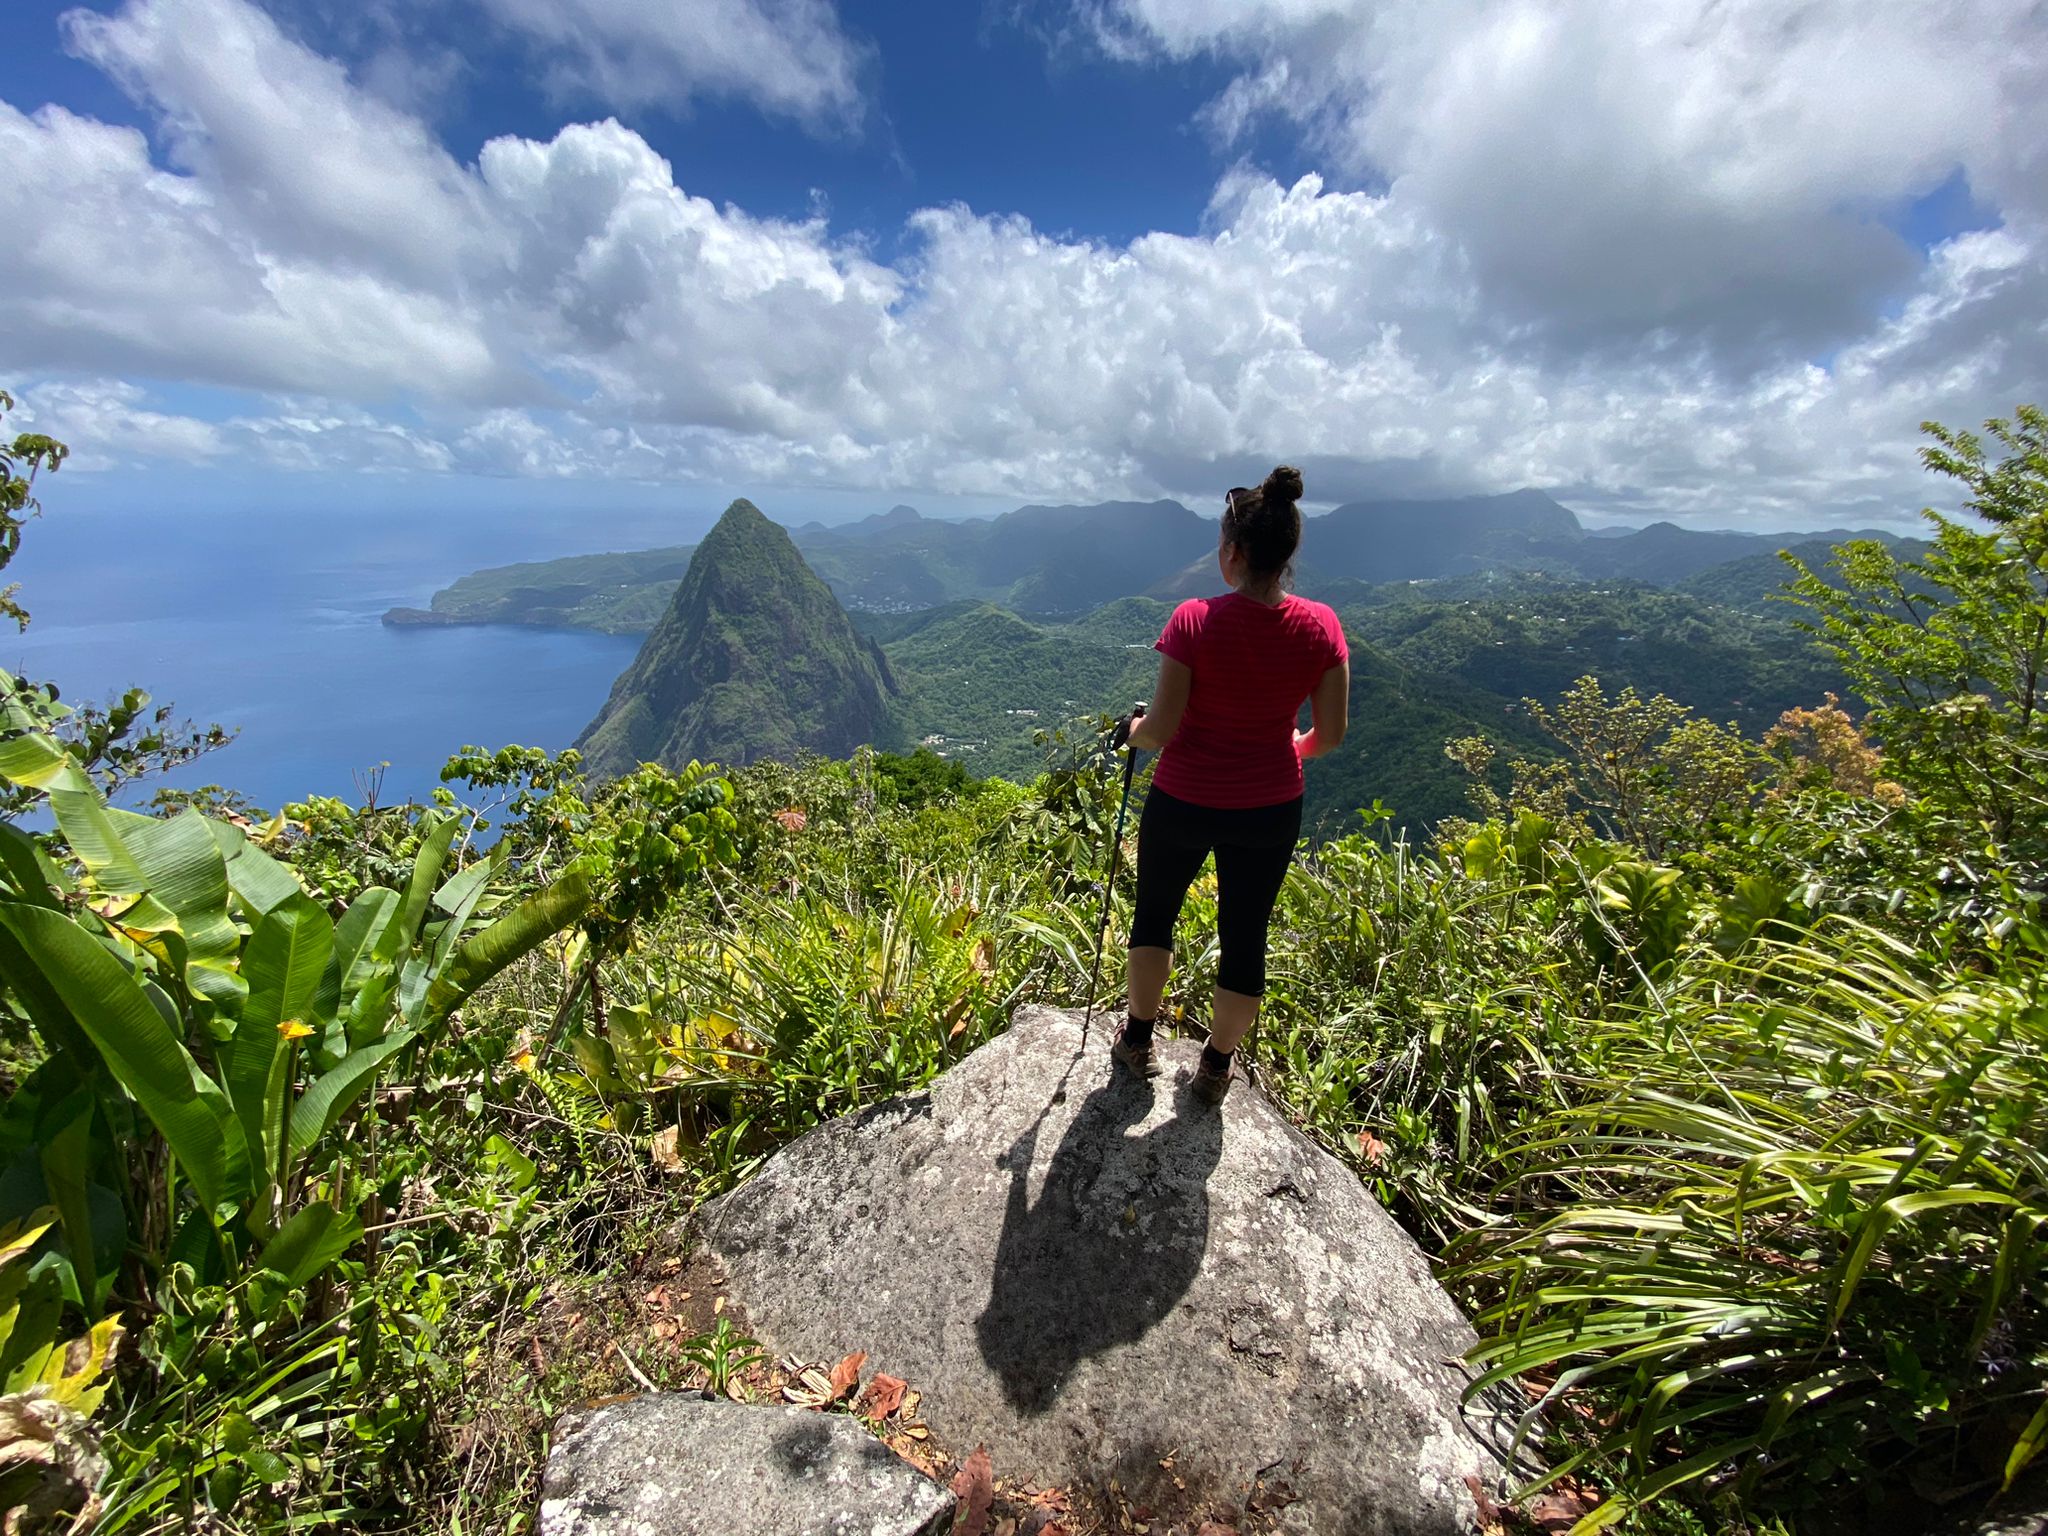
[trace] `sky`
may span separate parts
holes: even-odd
[[[1173,495],[1200,509],[1283,460],[1304,468],[1310,503],[1543,488],[1594,519],[1776,529],[1896,525],[1948,493],[1918,466],[1921,420],[1971,425],[2048,396],[2048,3],[1995,0],[657,0],[8,0],[0,115],[11,230],[0,244],[0,381],[19,401],[6,423],[70,442],[64,493],[88,504],[312,515],[370,497],[384,507],[552,506],[584,517],[747,494],[787,519],[856,516],[903,500],[937,512]]]

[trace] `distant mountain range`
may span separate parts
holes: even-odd
[[[990,602],[1029,618],[1055,620],[1080,615],[1126,595],[1172,600],[1216,591],[1217,522],[1170,500],[1085,506],[1027,506],[985,521],[927,519],[906,505],[836,528],[810,522],[790,532],[807,563],[848,610],[878,613],[920,611],[960,601]],[[1791,544],[1820,550],[1854,536],[1911,546],[1892,534],[1838,532],[1783,534],[1688,530],[1665,522],[1630,531],[1586,530],[1574,513],[1542,492],[1525,490],[1497,496],[1351,503],[1307,521],[1295,588],[1314,597],[1349,591],[1355,583],[1382,584],[1538,572],[1585,581],[1624,580],[1666,587],[1703,582],[1716,601],[1750,607],[1783,580],[1774,551]],[[435,594],[428,610],[394,609],[385,618],[394,624],[515,623],[644,633],[661,616],[693,550],[679,547],[481,569]]]
[[[579,743],[596,772],[615,775],[644,760],[745,762],[809,750],[842,757],[864,743],[899,750],[923,743],[983,774],[1027,779],[1044,765],[1037,733],[1121,708],[1152,691],[1158,664],[1151,647],[1171,606],[1164,598],[1122,595],[1075,617],[1026,616],[971,597],[910,612],[845,612],[789,534],[741,500],[694,551],[638,654]],[[1717,595],[1527,570],[1372,583],[1348,577],[1326,585],[1353,645],[1352,728],[1344,751],[1310,770],[1307,810],[1313,827],[1340,829],[1356,808],[1381,798],[1417,827],[1464,809],[1464,783],[1441,756],[1448,738],[1480,732],[1518,754],[1547,750],[1518,700],[1553,695],[1590,670],[1612,689],[1659,690],[1755,734],[1790,706],[1813,703],[1843,683],[1824,655],[1791,627],[1777,604],[1734,605]],[[604,586],[634,557],[600,556],[550,564],[555,583],[514,579],[503,590],[558,604],[578,579],[590,584],[581,602],[640,603],[654,584]],[[1688,579],[1748,590],[1778,576],[1774,557],[1750,554]],[[1114,551],[1086,574],[1114,586],[1117,577]],[[859,546],[869,535],[842,529],[836,537]],[[912,516],[888,514],[897,529],[913,526]]]

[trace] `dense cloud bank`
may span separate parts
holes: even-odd
[[[883,263],[856,233],[767,219],[691,195],[644,140],[612,119],[487,143],[473,164],[243,0],[133,0],[115,13],[69,16],[67,43],[147,109],[156,139],[54,107],[0,106],[0,153],[15,179],[16,235],[0,245],[0,332],[38,426],[127,459],[912,489],[1037,499],[1205,492],[1240,465],[1282,455],[1315,465],[1321,495],[1545,486],[1582,502],[1713,521],[1825,522],[1893,515],[1926,496],[1911,438],[1923,416],[1970,422],[2048,390],[2048,20],[2029,6],[1384,4],[1124,0],[1051,14],[1057,44],[1146,59],[1215,56],[1241,71],[1203,116],[1223,151],[1275,113],[1315,144],[1332,176],[1282,185],[1248,167],[1223,173],[1198,235],[1150,234],[1123,247],[1052,237],[1015,218],[949,205],[913,215],[906,257]],[[710,33],[756,62],[762,104],[831,133],[858,119],[861,58],[821,0],[723,0]],[[570,85],[625,105],[662,89],[689,91],[703,58],[630,0],[486,1],[543,40],[575,13],[577,46],[556,51]],[[1984,224],[1924,250],[1897,231],[1911,202],[1961,178]],[[207,421],[155,408],[142,379],[246,391],[245,412]],[[781,41],[748,54],[756,22]]]

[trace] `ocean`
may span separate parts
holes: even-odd
[[[0,664],[20,675],[58,683],[65,701],[102,703],[137,685],[185,718],[238,731],[234,743],[122,796],[139,804],[158,786],[226,785],[269,810],[313,793],[355,797],[380,773],[382,802],[428,794],[445,759],[464,745],[566,747],[595,714],[638,648],[639,637],[505,627],[393,628],[379,622],[389,606],[426,606],[432,592],[473,568],[569,554],[690,542],[709,527],[710,513],[641,512],[588,520],[558,513],[353,507],[344,515],[66,510],[61,476],[39,485],[48,511],[24,528],[22,550],[0,580],[16,581],[33,623],[22,634],[0,633]]]

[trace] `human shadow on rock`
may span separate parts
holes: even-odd
[[[1221,1158],[1222,1117],[1178,1085],[1175,1115],[1137,1138],[1125,1134],[1153,1107],[1154,1087],[1118,1071],[1080,1105],[1052,1158],[1035,1204],[1027,1187],[1043,1116],[997,1161],[1011,1176],[989,1301],[975,1326],[982,1355],[1015,1410],[1031,1416],[1049,1411],[1078,1364],[1113,1346],[1137,1341],[1166,1316],[1192,1286],[1206,1251],[1210,1221],[1208,1181]]]

